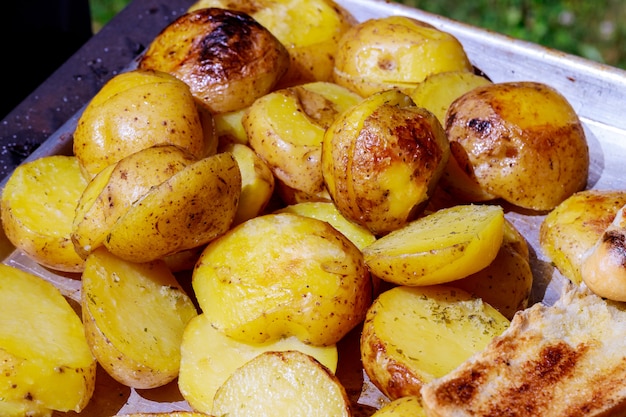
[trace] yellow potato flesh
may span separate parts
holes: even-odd
[[[173,380],[178,374],[180,363],[180,346],[185,326],[197,313],[193,303],[162,260],[143,264],[123,261],[101,248],[89,255],[82,278],[83,286],[82,310],[87,338],[94,353],[102,367],[115,379],[123,384],[138,388],[152,388],[163,385]]]
[[[17,167],[7,181],[2,194],[2,221],[5,234],[14,246],[23,251],[38,263],[55,270],[67,272],[81,272],[84,266],[84,261],[76,252],[71,240],[72,224],[76,207],[83,191],[87,186],[87,182],[82,175],[76,158],[72,156],[54,155],[40,158]]]
[[[397,230],[390,233],[363,249],[365,260],[372,274],[386,281],[403,285],[428,285],[445,283],[463,278],[484,268],[494,260],[502,243],[504,231],[504,215],[501,207],[493,205],[460,205],[438,211],[418,219]]]
[[[343,235],[327,223],[316,219],[287,213],[260,216],[243,223],[207,245],[194,270],[192,281],[199,306],[215,328],[236,339],[248,343],[264,343],[290,336],[295,336],[306,343],[317,345],[333,345],[361,321],[371,300],[372,284],[360,251]]]
[[[386,404],[376,411],[371,417],[426,417],[426,413],[421,405],[421,400],[419,396],[404,396]]]
[[[263,344],[253,344],[243,343],[227,336],[214,328],[204,315],[200,315],[190,321],[185,330],[181,347],[181,366],[178,381],[178,385],[183,396],[195,410],[211,413],[214,396],[218,389],[235,370],[261,353],[268,351],[277,351],[298,350],[314,357],[333,372],[337,369],[338,353],[335,345],[320,347],[305,344],[295,337],[280,339],[274,342]]]
[[[38,277],[9,266],[0,263],[0,306],[0,383],[0,396],[2,400],[33,409],[81,412],[91,398],[95,385],[96,361],[89,348],[80,318],[67,301],[53,284]]]

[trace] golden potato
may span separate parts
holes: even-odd
[[[282,417],[305,416],[313,415],[318,416],[351,417],[350,402],[345,389],[335,375],[310,355],[296,350],[282,352],[272,351],[261,353],[233,372],[215,394],[212,414],[218,416],[240,417],[265,416]]]
[[[164,262],[160,260],[147,263],[136,263],[125,261],[111,254],[103,248],[99,248],[88,256],[82,278],[82,312],[85,332],[90,348],[100,364],[115,380],[127,386],[145,389],[161,386],[175,379],[179,371],[181,354],[180,349],[184,330],[188,322],[197,315],[196,307]]]
[[[521,234],[509,221],[505,221],[502,244],[494,260],[486,267],[464,278],[450,283],[449,285],[459,288],[479,297],[502,313],[507,319],[511,320],[516,312],[525,309],[528,305],[533,283],[533,275],[530,263],[528,245],[525,239]]]
[[[147,70],[133,70],[115,76],[102,87],[89,103],[79,118],[73,137],[73,151],[86,178],[90,179],[107,166],[139,150],[160,144],[170,144],[180,146],[198,158],[206,156],[209,152],[209,145],[206,141],[203,123],[209,123],[211,119],[201,115],[187,85],[174,77],[163,72]]]
[[[441,125],[433,114],[425,109],[416,107],[408,96],[394,89],[372,95],[338,116],[325,133],[322,146],[322,174],[329,193],[340,212],[348,219],[367,228],[376,235],[383,235],[404,225],[419,215],[433,191],[449,157],[449,145]]]
[[[626,191],[616,190],[586,190],[574,194],[561,203],[545,217],[540,226],[539,233],[539,242],[542,251],[552,262],[563,276],[577,284],[583,282],[580,270],[584,253],[591,249],[614,219],[620,208],[626,204]]]
[[[391,15],[383,17],[369,19],[355,25],[346,31],[340,39],[332,80],[339,84],[351,89],[364,97],[383,90],[396,89],[408,94],[419,83],[431,74],[450,71],[474,71],[461,43],[451,34],[440,30],[427,23],[406,16]]]
[[[485,348],[493,338],[501,334],[509,326],[509,321],[490,305],[462,290],[447,286],[436,285],[425,287],[397,286],[380,294],[369,309],[364,324],[360,343],[363,368],[374,385],[391,400],[410,395],[419,396],[422,385],[451,371],[474,354]]]
[[[147,262],[203,245],[227,231],[230,227],[236,214],[240,194],[242,189],[241,174],[236,161],[231,153],[221,153],[205,158],[185,167],[165,181],[153,187],[133,204],[115,223],[102,243],[110,252],[123,259],[133,262]]]
[[[233,338],[246,343],[267,343],[284,337],[295,336],[306,343],[318,346],[333,345],[361,322],[372,299],[372,283],[361,253],[352,242],[328,223],[313,218],[287,213],[276,213],[253,218],[237,226],[207,245],[194,270],[192,282],[199,306],[215,328]]]
[[[371,415],[371,417],[426,417],[426,413],[421,404],[421,397],[417,395],[410,395],[408,396],[404,396],[397,399],[386,404]]]
[[[218,139],[219,146],[225,146],[229,144],[241,144],[248,145],[248,138],[242,123],[243,116],[247,110],[247,106],[239,110],[223,113],[214,114],[213,118],[215,125],[215,133]]]
[[[321,165],[322,144],[325,131],[339,114],[360,102],[361,97],[345,88],[329,82],[315,82],[275,91],[256,100],[243,116],[242,123],[248,136],[249,144],[268,165],[279,183],[279,187],[291,190],[290,194],[282,193],[283,199],[289,204],[305,201],[330,201],[324,182]],[[291,199],[286,196],[291,195]]]
[[[247,14],[239,11],[217,8],[202,8],[185,13],[164,28],[153,40],[139,62],[139,68],[159,70],[173,75],[187,84],[191,92],[201,105],[213,113],[232,112],[249,106],[255,99],[264,95],[271,91],[289,67],[289,54],[281,42],[267,29]]]
[[[443,209],[415,220],[377,240],[363,249],[365,262],[373,275],[385,281],[400,285],[421,286],[446,283],[466,277],[486,267],[495,259],[503,241],[505,220],[503,210],[499,205],[459,205],[449,208]]]
[[[2,225],[5,235],[12,244],[41,265],[58,271],[69,272],[81,272],[84,266],[84,259],[77,254],[71,239],[72,225],[75,209],[83,191],[87,186],[87,180],[82,176],[78,161],[74,156],[54,155],[42,157],[18,166],[10,175],[3,189],[1,204]]]
[[[306,344],[295,337],[283,338],[273,342],[262,344],[250,344],[241,342],[231,338],[214,328],[204,314],[200,314],[189,322],[184,332],[181,347],[181,362],[178,380],[178,384],[181,394],[194,410],[210,413],[213,406],[213,399],[218,389],[234,371],[261,353],[268,351],[278,351],[297,350],[308,354],[314,357],[332,372],[336,371],[338,360],[338,353],[336,345],[320,347]]]
[[[3,416],[40,416],[51,415],[53,410],[79,412],[84,409],[94,393],[97,363],[91,352],[79,316],[53,284],[41,278],[13,267],[0,264],[0,335],[0,411]]]
[[[71,238],[77,253],[84,258],[95,249],[101,246],[117,220],[125,214],[135,202],[139,200],[154,187],[164,182],[189,165],[197,161],[195,157],[179,147],[172,145],[156,145],[136,152],[125,157],[100,171],[89,183],[81,196],[77,206],[72,226]]]
[[[208,7],[218,7],[237,10],[247,13],[274,34],[288,50],[290,57],[290,63],[287,72],[280,81],[281,88],[309,82],[322,81],[330,81],[332,73],[339,40],[342,34],[356,22],[348,11],[332,0],[256,0],[252,2],[245,0],[199,0],[188,9],[192,10]]]
[[[569,102],[557,91],[546,84],[534,82],[505,82],[490,84],[476,88],[464,94],[452,103],[448,110],[445,127],[451,146],[451,153],[467,176],[475,182],[487,193],[519,207],[540,211],[550,210],[574,193],[585,188],[589,169],[589,152],[582,124]]]

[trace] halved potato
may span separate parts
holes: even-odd
[[[78,255],[71,240],[72,224],[76,207],[81,195],[87,186],[87,180],[82,176],[78,161],[74,156],[53,155],[42,157],[18,166],[11,174],[6,183],[2,192],[1,210],[3,230],[11,243],[41,265],[56,270],[66,272],[80,272],[84,267],[84,259]]]
[[[421,286],[446,283],[466,277],[486,267],[495,259],[503,241],[505,220],[502,207],[495,205],[459,205],[437,211],[413,221],[405,226],[386,235],[363,249],[365,261],[372,274],[388,282],[402,285]]]
[[[368,311],[361,337],[361,356],[364,369],[372,382],[391,400],[410,395],[419,396],[422,385],[451,371],[471,356],[486,347],[492,339],[502,333],[509,326],[509,321],[490,305],[462,290],[448,286],[437,285],[425,287],[397,286],[380,294]]]
[[[196,410],[210,413],[213,406],[213,399],[218,389],[236,369],[263,352],[270,351],[298,350],[314,357],[332,372],[336,371],[338,360],[338,354],[336,345],[320,347],[312,346],[304,343],[295,337],[283,338],[273,342],[262,344],[250,344],[241,342],[227,336],[214,328],[204,314],[200,314],[189,322],[184,332],[181,347],[181,363],[178,381],[178,385],[181,393],[187,402]]]
[[[221,153],[205,158],[187,166],[160,184],[151,188],[149,192],[132,204],[125,214],[118,219],[110,230],[103,244],[112,253],[123,259],[133,262],[147,262],[203,245],[227,231],[230,227],[235,216],[242,187],[240,170],[232,154],[228,153]]]
[[[306,343],[319,346],[333,345],[362,321],[372,298],[372,282],[360,251],[349,239],[326,222],[313,218],[287,213],[274,213],[253,218],[233,228],[217,239],[209,243],[200,258],[193,273],[192,282],[199,306],[213,326],[230,337],[246,343],[266,343],[290,336],[295,336]]]
[[[97,362],[90,350],[80,318],[76,312],[53,284],[39,277],[4,264],[0,264],[0,399],[0,413],[4,416],[42,416],[51,415],[53,410],[65,412],[70,411],[80,412],[90,400],[94,392]]]
[[[90,348],[100,364],[115,380],[130,387],[146,389],[161,386],[173,380],[178,376],[181,355],[180,350],[184,329],[190,320],[197,315],[196,307],[164,262],[160,260],[147,263],[134,263],[123,260],[111,254],[103,248],[99,248],[88,256],[82,278],[82,312],[85,331]]]
[[[260,354],[233,372],[216,393],[213,404],[212,414],[217,416],[242,417],[288,417],[309,415],[324,416],[351,416],[350,402],[345,389],[334,374],[310,355],[296,350],[289,351],[269,351]]]
[[[426,413],[421,404],[421,397],[414,395],[409,395],[401,397],[386,404],[371,415],[371,417],[426,417]]]

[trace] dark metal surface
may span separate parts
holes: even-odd
[[[145,49],[160,30],[182,13],[191,5],[191,0],[134,0],[102,29],[11,112],[0,122],[0,178],[3,178],[82,108],[109,79],[129,66],[135,57]]]

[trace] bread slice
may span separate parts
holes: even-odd
[[[423,404],[429,417],[532,416],[550,417],[557,416],[626,416],[626,305],[606,301],[585,287],[569,284],[553,306],[537,304],[517,314],[506,331],[496,338],[482,351],[473,356],[447,375],[432,381],[422,387]]]

